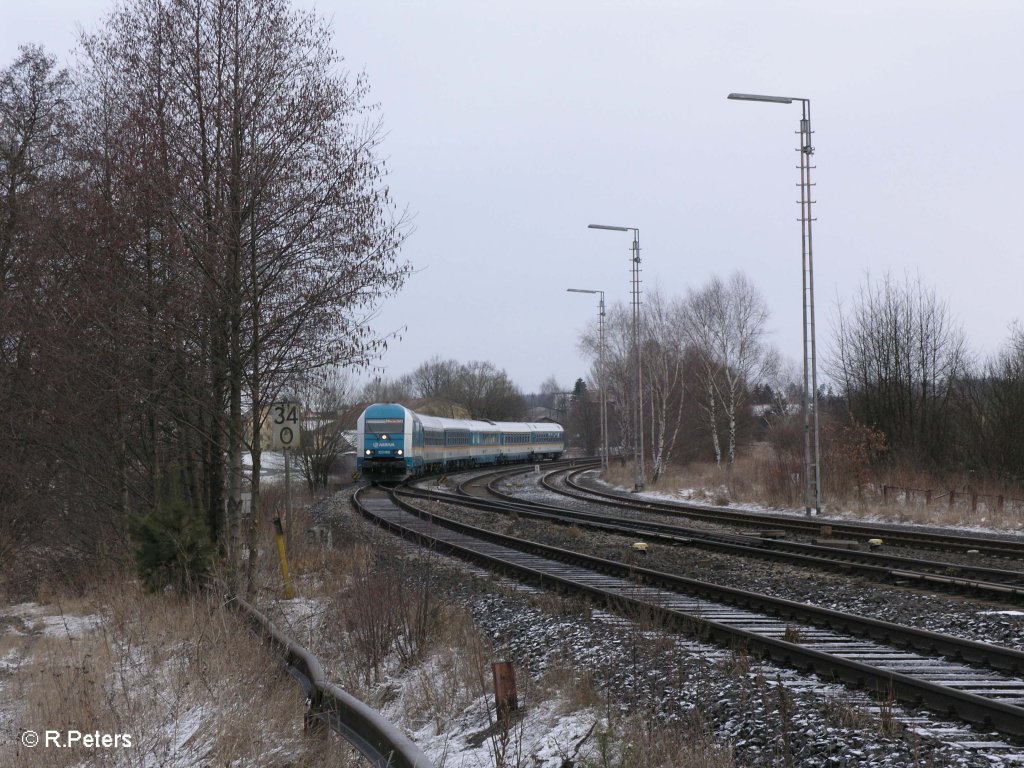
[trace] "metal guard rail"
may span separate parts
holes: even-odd
[[[286,659],[289,674],[300,682],[304,690],[309,708],[306,717],[307,727],[326,721],[330,727],[342,736],[376,768],[434,768],[433,763],[404,733],[374,710],[339,687],[327,681],[319,661],[306,649],[286,636],[275,624],[242,598],[236,597],[229,602],[245,612],[267,641],[278,649]]]

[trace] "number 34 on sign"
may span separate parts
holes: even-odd
[[[296,402],[282,402],[272,404],[269,409],[269,417],[271,428],[271,450],[294,449],[300,448],[300,404]]]

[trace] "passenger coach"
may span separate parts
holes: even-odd
[[[449,419],[418,414],[399,404],[373,404],[360,415],[357,424],[357,468],[365,476],[372,479],[400,480],[423,473],[504,463],[558,459],[564,450],[564,429],[557,423],[531,423]]]

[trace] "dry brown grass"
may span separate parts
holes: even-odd
[[[492,765],[529,764],[521,749],[522,720],[503,728],[494,711],[490,663],[505,656],[477,626],[466,606],[445,603],[430,580],[441,567],[435,555],[421,550],[408,550],[368,528],[347,526],[345,535],[335,537],[333,549],[299,541],[291,562],[300,594],[313,605],[314,619],[290,617],[281,604],[268,602],[264,608],[283,624],[289,623],[295,636],[321,658],[329,677],[371,705],[397,714],[404,729],[412,731],[429,724],[434,734],[445,734],[467,721],[467,713],[476,712],[480,738],[491,741]],[[577,762],[576,765],[651,765],[717,768],[732,766],[731,755],[704,729],[679,731],[628,719],[617,721],[607,740],[617,763]],[[526,718],[545,701],[557,702],[557,711],[564,715],[585,710],[596,714],[607,707],[608,694],[601,690],[594,670],[576,670],[572,664],[549,660],[546,673],[531,680],[528,658],[516,661],[520,701]],[[590,604],[541,591],[528,594],[528,604],[554,617],[589,617]],[[656,653],[668,636],[642,611],[634,618],[635,640]],[[506,582],[484,582],[480,588],[505,594],[510,589]],[[595,729],[579,753],[597,754]],[[281,577],[268,567],[268,584]],[[652,753],[658,760],[648,764],[641,757]],[[278,588],[268,589],[267,596],[276,597]],[[419,632],[416,644],[409,638]]]
[[[925,472],[893,468],[867,477],[867,472],[860,472],[857,477],[838,477],[828,470],[822,480],[823,513],[932,525],[980,527],[1009,531],[1024,530],[1024,504],[1016,504],[1011,500],[1024,497],[1024,489],[1001,483],[976,481],[971,477],[937,477]],[[802,461],[777,455],[767,444],[757,444],[739,456],[732,468],[699,462],[669,468],[656,483],[648,482],[646,489],[719,506],[752,504],[776,508],[803,509]],[[632,464],[611,466],[605,477],[608,481],[630,489],[634,482]]]
[[[655,483],[648,480],[644,490],[676,495],[702,503],[722,505],[733,503],[746,503],[763,502],[765,491],[763,484],[758,478],[757,463],[764,458],[760,452],[756,454],[739,456],[733,469],[720,468],[712,463],[695,462],[684,466],[671,465]],[[611,465],[605,477],[609,482],[631,488],[634,483],[634,470],[631,464],[624,465]]]
[[[44,611],[56,616],[47,634],[38,615],[0,621],[0,656],[7,670],[0,673],[0,722],[8,732],[0,749],[0,762],[36,767],[99,764],[118,766],[228,764],[241,760],[250,766],[312,766],[326,759],[341,767],[360,763],[336,736],[313,739],[302,734],[304,705],[298,686],[280,671],[280,663],[234,616],[209,596],[186,599],[142,593],[136,584],[113,580],[75,599],[54,595]],[[493,711],[490,664],[501,655],[475,625],[466,607],[441,603],[428,578],[437,565],[433,554],[401,549],[374,532],[354,526],[330,545],[304,536],[312,521],[298,504],[290,566],[304,612],[290,611],[289,633],[321,657],[329,678],[373,706],[397,713],[406,730],[429,723],[439,735],[466,721],[467,712],[484,712],[495,763],[511,765],[523,731],[501,726]],[[662,755],[650,765],[725,766],[722,749],[710,737],[684,743],[672,729],[637,729],[622,720],[614,726],[620,765],[633,765],[630,755]],[[559,702],[561,712],[600,711],[604,697],[590,672],[577,673],[567,664],[555,664],[540,681],[531,680],[521,659],[519,690],[526,714],[544,698]],[[94,752],[85,748],[29,750],[19,744],[19,732],[29,729],[130,734],[132,747]],[[262,531],[257,601],[273,613],[282,585],[270,523]],[[537,593],[535,605],[557,616],[588,615],[586,604]],[[97,616],[95,626],[81,632],[74,617]],[[274,619],[284,622],[286,615],[278,602]]]
[[[26,634],[5,636],[4,653],[17,655],[22,663],[3,687],[21,702],[11,723],[16,732],[0,748],[0,763],[6,758],[23,766],[67,766],[89,764],[124,766],[151,765],[227,764],[240,759],[253,766],[279,765],[283,760],[297,766],[316,765],[327,751],[347,764],[349,748],[336,739],[312,740],[302,737],[303,702],[300,688],[282,673],[279,660],[269,655],[259,640],[217,602],[207,598],[183,601],[141,593],[133,583],[102,587],[81,599],[47,606],[58,618],[45,633],[42,619],[34,616],[25,621]],[[131,747],[102,749],[41,747],[26,749],[17,737],[22,730],[128,734]],[[97,616],[95,627],[81,631],[72,617],[84,615]]]
[[[687,722],[676,724],[658,724],[639,716],[631,716],[617,720],[596,730],[593,754],[578,765],[584,768],[732,768],[736,765],[731,747],[717,743],[710,727],[695,711]]]
[[[204,597],[190,600],[141,593],[136,585],[112,581],[75,600],[53,594],[52,612],[69,616],[67,631],[42,634],[36,620],[0,622],[0,660],[21,659],[8,678],[0,677],[0,699],[18,702],[13,709],[0,703],[0,724],[8,711],[14,715],[0,751],[0,760],[26,766],[227,764],[241,760],[250,766],[314,766],[327,754],[332,765],[360,764],[338,737],[314,740],[301,734],[303,706],[298,686],[277,670],[279,663],[249,631],[215,601]],[[307,511],[297,504],[290,568],[304,611],[282,610],[280,573],[269,521],[262,532],[257,602],[323,661],[329,678],[376,708],[387,708],[407,731],[429,723],[439,735],[466,726],[468,712],[486,716],[480,727],[491,741],[494,765],[523,764],[521,724],[503,727],[494,714],[490,664],[501,655],[475,625],[466,607],[439,602],[427,577],[436,565],[434,554],[400,548],[370,528],[350,527],[330,545],[304,536],[311,522]],[[674,729],[653,729],[619,719],[614,726],[616,765],[640,765],[633,755],[661,755],[652,765],[730,766],[711,737],[682,741]],[[527,660],[519,660],[519,686],[526,716],[545,699],[558,703],[559,712],[599,711],[608,705],[592,673],[555,663],[541,680],[530,679]],[[26,749],[18,744],[18,731],[31,728],[132,735],[133,747],[99,754],[75,749]],[[530,602],[555,616],[588,616],[589,605],[537,592]],[[99,616],[103,620],[90,632],[77,632],[72,616]],[[273,500],[267,494],[264,520],[272,520]],[[639,616],[637,638],[643,638],[649,623]]]
[[[445,606],[441,612],[436,634],[432,639],[432,647],[421,663],[413,668],[410,694],[403,699],[403,714],[412,727],[432,721],[436,733],[444,733],[455,718],[481,696],[479,680],[490,651],[466,610],[456,606]]]

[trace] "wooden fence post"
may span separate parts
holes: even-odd
[[[496,713],[500,721],[508,718],[510,714],[518,709],[515,675],[512,662],[496,662],[491,665],[494,684]]]

